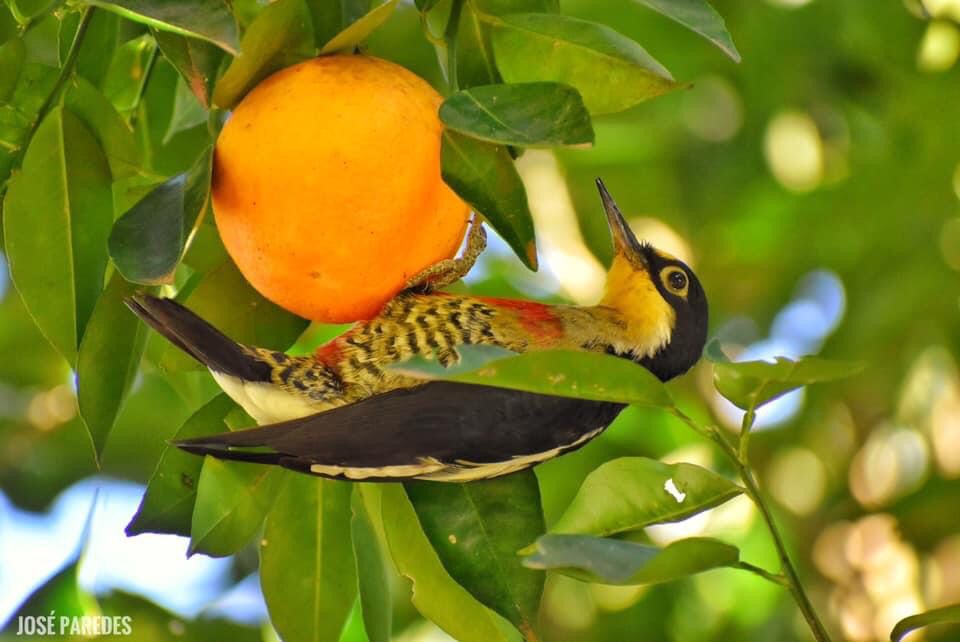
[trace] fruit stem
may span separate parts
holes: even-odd
[[[451,7],[450,13],[444,34],[444,40],[446,44],[447,62],[447,77],[448,83],[451,93],[455,92],[459,90],[457,70],[457,37],[464,0],[453,0]]]

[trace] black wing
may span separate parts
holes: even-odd
[[[181,441],[174,444],[189,452],[226,459],[281,465],[299,471],[337,478],[386,480],[419,477],[455,480],[484,478],[515,471],[583,445],[613,421],[624,405],[575,399],[484,386],[444,382],[432,382],[413,388],[393,391],[352,404],[299,419],[257,428]]]

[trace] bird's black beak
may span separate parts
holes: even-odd
[[[606,188],[602,180],[597,178],[596,183],[606,214],[613,241],[615,254],[622,255],[632,263],[648,267],[648,262],[641,245],[636,238],[623,216],[616,203]]]

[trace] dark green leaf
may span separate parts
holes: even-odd
[[[447,378],[460,374],[473,372],[492,362],[510,357],[517,356],[517,353],[498,346],[476,345],[463,345],[457,347],[457,351],[460,356],[460,362],[448,367],[443,365],[435,358],[428,359],[418,355],[391,368],[397,372],[409,374],[423,378]]]
[[[209,43],[168,32],[156,31],[154,36],[163,55],[176,69],[204,109],[209,109],[212,105],[212,93],[217,71],[223,59],[223,52]]]
[[[260,548],[261,585],[272,624],[285,642],[310,642],[338,640],[356,597],[356,570],[351,543],[350,518],[351,484],[308,476],[285,471],[283,487],[268,515]]]
[[[626,541],[582,535],[544,535],[537,541],[535,553],[525,559],[524,563],[531,568],[551,570],[583,580],[597,583],[621,585],[650,584],[670,581],[715,568],[735,565],[739,559],[739,550],[735,547],[712,538],[692,538],[676,541],[662,549]]]
[[[98,89],[102,87],[108,71],[116,49],[119,45],[121,19],[116,13],[105,11],[96,11],[91,17],[75,62],[76,75],[81,77]]]
[[[376,7],[340,32],[322,46],[319,53],[326,54],[343,51],[351,51],[365,40],[391,16],[399,0],[386,0],[388,1]]]
[[[571,87],[556,83],[520,83],[473,87],[455,94],[446,99],[440,109],[440,118],[447,127],[475,138],[501,144],[533,147],[592,144],[594,136],[590,117],[577,91]]]
[[[403,364],[402,371],[411,375],[522,390],[530,392],[585,399],[666,408],[673,407],[673,402],[664,384],[643,367],[621,358],[600,353],[573,351],[536,351],[490,362],[473,372],[437,377],[433,366],[419,368],[415,365]]]
[[[710,339],[707,343],[703,351],[703,357],[712,362],[717,363],[728,363],[731,361],[723,351],[721,342],[716,339]]]
[[[374,525],[381,517],[381,502],[379,486],[372,484],[353,484],[351,532],[354,554],[356,560],[360,606],[365,630],[369,642],[391,642],[392,608],[388,570]]]
[[[224,461],[207,456],[204,460],[199,480],[191,524],[191,539],[187,555],[202,553],[216,557],[234,554],[247,545],[258,531],[273,503],[284,477],[280,468]]]
[[[231,260],[227,261],[203,275],[196,288],[189,292],[184,303],[196,313],[236,341],[241,343],[279,350],[284,350],[293,344],[309,323],[270,302],[256,292],[242,276]],[[198,368],[197,363],[177,348],[170,345],[161,365],[174,370]]]
[[[531,470],[515,474],[467,484],[443,484],[432,482],[407,482],[405,487],[424,531],[450,575],[480,601],[505,617],[529,637],[537,625],[537,614],[543,589],[544,576],[524,568],[516,552],[545,531],[537,479]]]
[[[181,76],[176,86],[173,111],[163,143],[167,144],[177,134],[207,122],[208,114]]]
[[[21,39],[14,38],[0,46],[0,103],[5,103],[13,93],[26,55],[26,48]]]
[[[605,463],[589,474],[565,512],[550,530],[557,533],[586,534],[604,536],[641,528],[651,524],[681,520],[725,502],[741,493],[742,489],[711,471],[689,463],[668,464],[642,457],[622,457]]]
[[[311,13],[315,42],[318,48],[330,41],[332,38],[369,12],[371,0],[306,0]]]
[[[952,623],[960,623],[960,604],[956,604],[935,609],[922,613],[910,616],[899,621],[891,631],[890,638],[892,642],[900,642],[906,635],[915,630],[920,628],[937,624]]]
[[[428,11],[436,4],[438,0],[415,0],[415,5],[419,11],[423,12]]]
[[[127,113],[135,109],[142,95],[144,85],[147,81],[149,68],[152,63],[156,48],[156,43],[150,34],[143,35],[120,46],[115,52],[103,83],[103,93],[120,112]]]
[[[80,414],[91,437],[95,451],[99,457],[137,371],[146,336],[145,328],[124,304],[124,298],[134,293],[133,287],[115,272],[95,306],[80,344],[77,367],[78,402]]]
[[[126,535],[131,536],[147,532],[166,533],[189,536],[195,500],[203,462],[203,458],[185,452],[169,444],[165,449],[150,480],[136,513],[126,528]],[[187,439],[222,432],[227,429],[224,419],[236,406],[226,394],[221,394],[196,411],[176,432],[172,440]]]
[[[507,82],[554,81],[573,86],[578,90],[591,113],[600,114],[621,111],[643,101],[663,94],[677,87],[670,73],[647,53],[640,45],[605,25],[560,15],[526,13],[508,15],[491,19],[494,50],[499,71]]]
[[[7,4],[13,14],[19,22],[26,23],[46,13],[54,4],[54,0],[7,0]]]
[[[206,40],[235,55],[239,48],[236,24],[227,3],[222,0],[117,0],[113,2],[105,2],[101,0],[91,0],[90,3],[111,10],[130,20],[151,26],[157,29]]]
[[[113,218],[109,167],[96,139],[78,118],[58,106],[43,120],[28,148],[21,172],[12,179],[4,204],[4,240],[12,278],[31,315],[46,337],[71,364],[75,364],[78,344],[102,288],[107,260],[106,241]]]
[[[558,0],[472,0],[478,10],[485,14],[500,15],[508,13],[530,12],[547,13],[559,11]]]
[[[123,181],[140,175],[142,154],[132,129],[123,119],[109,100],[98,90],[83,78],[75,77],[69,81],[63,98],[64,105],[69,111],[81,119],[99,141],[109,163],[114,181]]]
[[[524,186],[506,148],[485,143],[451,131],[445,131],[442,138],[441,163],[443,180],[475,210],[481,214],[504,239],[527,266],[535,270],[538,264],[533,224]]]
[[[153,190],[142,200],[115,222],[109,238],[109,249],[111,257],[119,270],[128,281],[145,284],[172,283],[173,273],[182,257],[191,233],[208,204],[209,198],[212,150],[202,155],[190,172],[174,177]]]
[[[458,35],[457,52],[458,85],[462,88],[498,83],[502,81],[496,69],[489,29],[482,22],[473,2],[467,2],[463,7]],[[437,49],[442,57],[446,55],[445,49],[441,47]]]
[[[500,627],[500,620],[448,575],[423,530],[402,485],[380,485],[382,497],[382,520],[391,555],[398,572],[412,582],[412,602],[419,612],[457,640],[464,642],[506,642],[510,639]]]
[[[743,410],[751,410],[777,398],[790,391],[805,385],[845,378],[858,373],[866,366],[860,362],[835,361],[813,357],[804,357],[796,361],[779,356],[775,362],[762,361],[714,363],[714,383],[720,394]]]
[[[726,28],[723,18],[704,0],[636,0],[648,7],[674,20],[701,35],[724,51],[734,61],[739,62],[741,58]]]
[[[169,612],[145,598],[113,589],[106,595],[98,596],[97,603],[100,608],[97,614],[112,618],[130,618],[131,635],[123,635],[123,628],[118,635],[105,635],[96,639],[119,642],[125,639],[141,642],[232,642],[263,642],[264,638],[260,627],[242,625],[222,617],[214,617],[207,613],[191,619]],[[83,642],[89,637],[70,638],[70,642]]]
[[[216,84],[213,95],[214,104],[222,108],[231,108],[257,83],[274,71],[301,61],[313,55],[314,49],[310,14],[303,0],[279,0],[265,8],[249,27],[242,39],[240,52]]]

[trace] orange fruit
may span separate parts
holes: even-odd
[[[437,113],[442,98],[430,85],[407,69],[385,60],[359,55],[340,55],[312,59],[282,70],[262,81],[236,107],[216,142],[212,194],[216,222],[226,248],[245,278],[266,298],[303,317],[324,322],[346,322],[371,318],[416,272],[454,255],[463,240],[469,209],[442,180],[440,170],[441,125]]]

